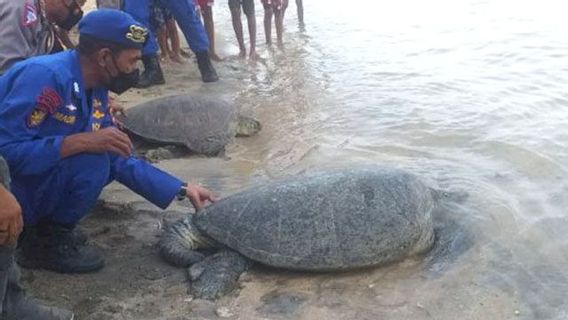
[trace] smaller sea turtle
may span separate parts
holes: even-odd
[[[188,267],[194,297],[216,298],[232,290],[235,286],[239,276],[252,261],[273,267],[296,270],[328,272],[349,270],[386,264],[429,250],[435,240],[431,213],[437,203],[437,193],[422,182],[417,176],[398,169],[378,167],[353,169],[298,176],[250,188],[221,200],[170,226],[162,235],[160,242],[160,252],[167,261],[178,266]],[[208,256],[211,251],[218,252]]]
[[[225,145],[231,141],[235,136],[252,136],[261,130],[261,125],[257,120],[237,114],[236,108],[228,102],[213,97],[186,95],[173,95],[152,100],[126,110],[126,116],[119,116],[119,121],[134,140],[139,139],[159,146],[168,145],[183,146],[196,153],[208,155],[217,155],[224,150]]]

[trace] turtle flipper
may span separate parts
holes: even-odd
[[[188,272],[191,282],[191,292],[194,297],[204,299],[216,299],[230,292],[235,289],[239,278],[242,273],[247,270],[251,263],[248,259],[236,252],[228,250],[222,250],[204,259],[188,268]]]
[[[178,267],[187,267],[204,259],[205,255],[197,251],[198,248],[208,248],[216,246],[213,241],[203,236],[193,225],[191,215],[174,223],[167,228],[162,235],[159,244],[159,250],[162,257],[169,263]]]

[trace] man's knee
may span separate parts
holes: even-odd
[[[230,9],[232,10],[238,8],[236,7],[240,7],[240,1],[238,0],[228,0],[228,4]]]
[[[255,16],[255,11],[254,0],[244,0],[243,3],[243,11],[247,17],[249,19],[250,19]]]

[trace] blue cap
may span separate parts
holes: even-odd
[[[125,48],[130,48],[141,49],[147,40],[148,30],[128,14],[119,10],[109,9],[99,9],[89,13],[82,18],[79,23],[79,31],[80,35],[87,35],[96,39],[113,42]]]

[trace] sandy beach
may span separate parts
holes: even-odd
[[[156,247],[164,226],[192,212],[188,201],[176,201],[164,212],[116,182],[105,188],[94,211],[79,225],[106,257],[106,268],[94,274],[66,275],[43,271],[23,270],[24,282],[31,294],[52,305],[64,306],[76,312],[78,320],[175,320],[204,319],[257,320],[429,320],[568,320],[568,305],[564,296],[568,290],[567,254],[568,160],[568,105],[565,31],[568,26],[564,2],[447,0],[359,1],[356,6],[344,1],[306,0],[306,28],[299,27],[294,0],[286,13],[284,49],[265,45],[262,4],[256,0],[258,62],[240,60],[226,0],[217,0],[214,9],[218,53],[226,60],[214,63],[221,79],[218,83],[202,84],[193,55],[182,64],[162,63],[167,84],[144,90],[132,89],[116,99],[127,109],[156,97],[183,93],[215,96],[234,103],[240,113],[258,119],[264,128],[256,137],[234,139],[221,157],[195,156],[161,161],[155,165],[181,178],[205,186],[221,199],[250,185],[300,173],[330,168],[387,165],[415,173],[436,189],[463,191],[469,195],[466,201],[449,207],[453,222],[437,226],[437,241],[432,252],[383,267],[337,274],[286,272],[256,265],[240,277],[238,290],[216,301],[193,299],[185,270],[172,267],[161,260]],[[94,9],[94,0],[87,1],[86,10]]]

